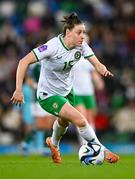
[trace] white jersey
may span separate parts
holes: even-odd
[[[34,49],[33,48],[33,52],[37,58],[38,61],[41,61],[41,69],[40,74],[37,91],[37,97],[41,97],[43,99],[50,97],[48,96],[57,95],[66,96],[71,91],[73,84],[73,74],[74,74],[71,70],[74,64],[75,65],[80,59],[82,55],[86,58],[91,56],[94,55],[94,54],[92,50],[85,41],[81,46],[72,49],[68,49],[65,45],[63,41],[63,35],[61,34],[58,36],[53,38],[46,43]]]
[[[95,70],[91,63],[89,62],[83,58],[81,58],[81,60],[73,67],[74,75],[74,79],[73,88],[76,95],[93,95],[94,93],[94,88],[91,76],[91,72]]]

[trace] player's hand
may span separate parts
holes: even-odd
[[[11,98],[12,105],[13,104],[21,106],[22,103],[23,105],[24,101],[24,97],[22,91],[15,90],[12,97]]]
[[[99,73],[104,76],[106,77],[109,76],[113,76],[111,77],[115,76],[108,70],[107,70],[106,66],[103,65],[103,64],[99,64],[101,65],[97,67],[97,69],[98,73]]]

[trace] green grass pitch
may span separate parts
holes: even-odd
[[[135,156],[133,155],[121,155],[120,157],[120,161],[116,164],[110,164],[106,162],[102,165],[98,166],[91,165],[87,166],[80,164],[77,154],[75,155],[63,155],[62,157],[63,163],[61,164],[53,164],[50,157],[43,157],[34,155],[29,156],[13,155],[0,155],[0,178],[7,179],[11,178],[16,179],[70,179],[114,179],[119,178],[123,179],[125,178],[129,179],[131,178],[135,178]]]

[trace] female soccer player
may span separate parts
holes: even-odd
[[[73,13],[68,16],[65,16],[63,21],[64,25],[63,33],[53,38],[46,43],[34,49],[23,58],[21,60],[18,65],[16,76],[16,88],[11,99],[12,103],[21,105],[24,101],[22,90],[22,86],[24,77],[27,69],[29,65],[38,61],[41,61],[41,68],[37,91],[37,96],[39,103],[43,109],[52,114],[58,117],[55,121],[53,125],[53,130],[52,137],[47,137],[46,142],[51,150],[52,158],[55,163],[61,163],[61,158],[59,150],[59,143],[62,136],[65,133],[70,122],[76,125],[82,137],[89,142],[101,144],[97,138],[95,132],[87,122],[86,118],[78,111],[73,107],[74,101],[74,97],[72,89],[73,81],[73,73],[71,70],[74,65],[80,60],[81,56],[83,56],[87,59],[93,64],[95,68],[101,75],[106,76],[113,76],[113,74],[97,59],[92,50],[84,40],[85,36],[85,26],[83,22],[79,19],[76,13]],[[117,155],[111,152],[102,145],[104,149],[105,154],[105,158],[108,162],[113,163],[117,162],[119,158]]]

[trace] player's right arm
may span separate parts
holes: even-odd
[[[37,60],[35,56],[31,51],[30,53],[25,56],[25,57],[21,59],[18,65],[16,75],[16,88],[11,99],[11,101],[12,103],[17,105],[17,104],[21,105],[24,101],[24,99],[22,89],[23,82],[25,75],[26,72],[29,65],[33,63],[37,62]]]
[[[23,82],[25,75],[27,69],[29,65],[38,61],[45,60],[46,58],[50,58],[51,56],[57,52],[57,47],[58,49],[57,42],[57,38],[50,39],[47,43],[40,46],[34,49],[28,54],[23,58],[20,61],[18,65],[16,76],[16,88],[11,99],[11,101],[12,103],[17,105],[17,104],[21,105],[24,101],[23,93],[22,92],[22,88]]]

